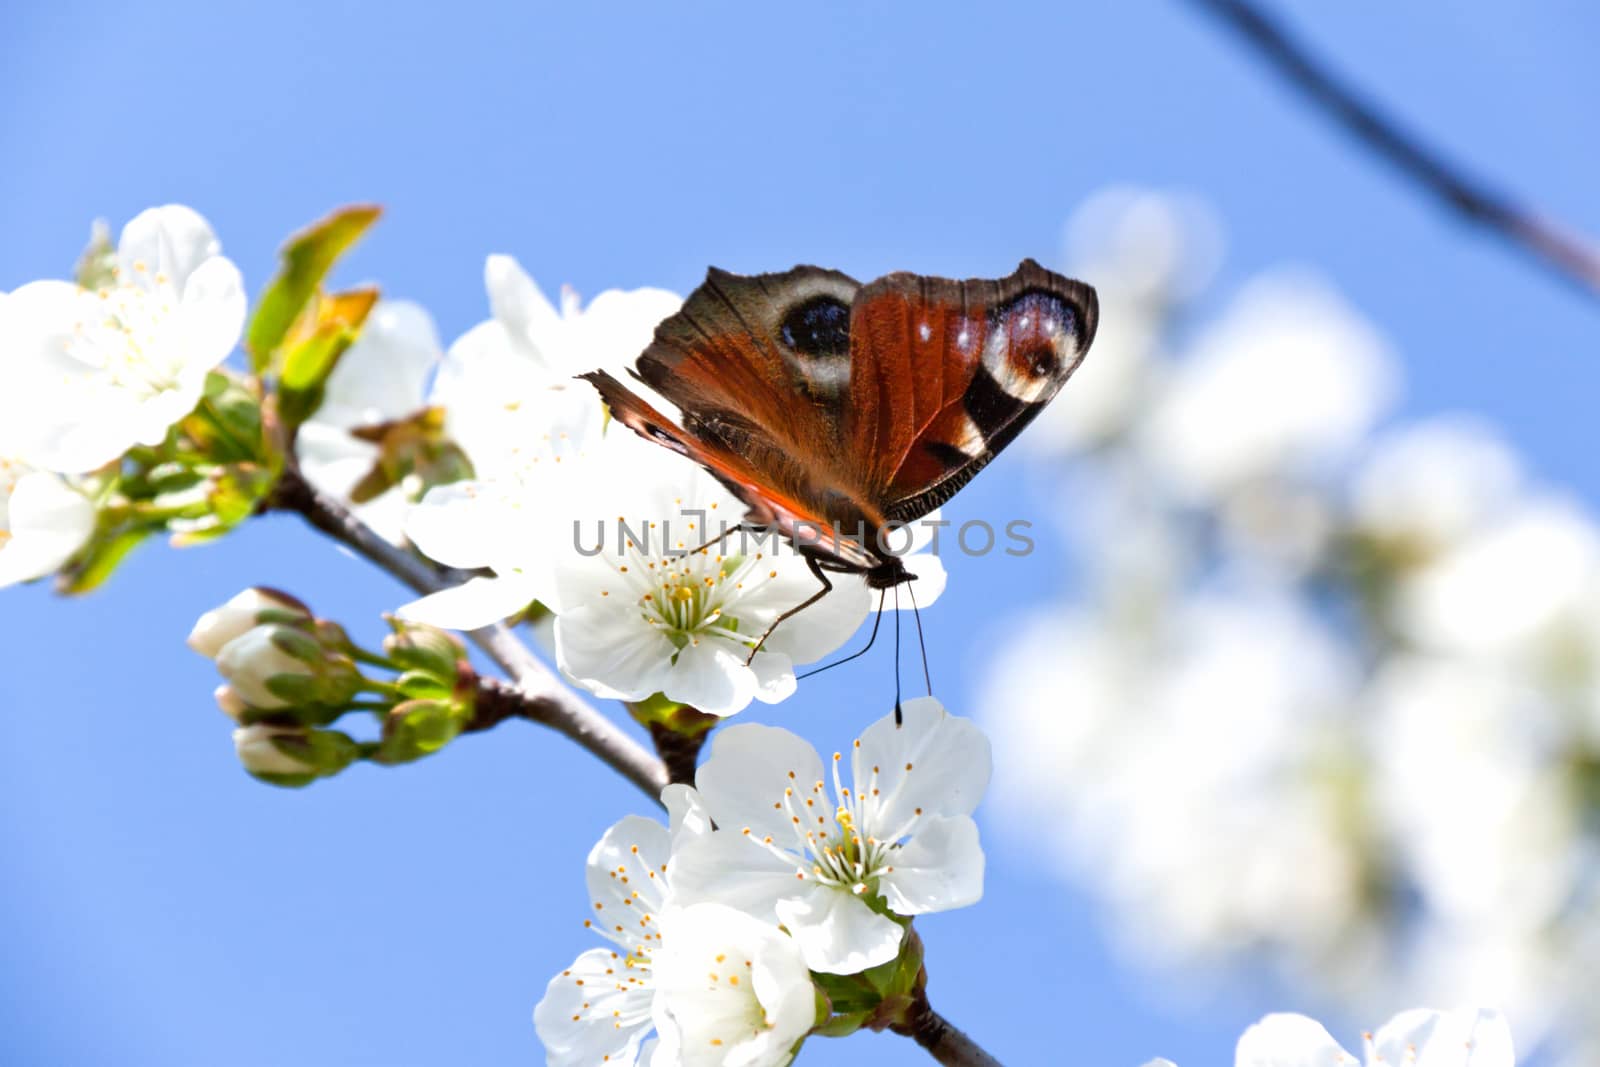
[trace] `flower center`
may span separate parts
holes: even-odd
[[[83,310],[65,347],[72,357],[86,366],[85,379],[103,379],[146,400],[162,392],[177,388],[182,353],[174,351],[167,321],[173,315],[178,293],[164,274],[150,275],[144,263],[136,263],[137,281],[122,280],[92,292],[84,290]]]
[[[905,776],[887,798],[882,796],[878,785],[881,768],[873,767],[865,775],[859,761],[860,744],[857,740],[853,768],[856,790],[843,786],[840,777],[841,753],[834,753],[832,797],[825,782],[818,780],[807,790],[799,786],[795,772],[789,772],[790,779],[798,784],[789,786],[774,807],[785,812],[793,830],[793,844],[786,847],[769,836],[757,839],[748,827],[742,832],[775,854],[797,865],[797,877],[812,879],[828,887],[846,889],[858,896],[877,893],[877,878],[893,871],[893,861],[902,841],[910,836],[923,815],[919,807],[903,825],[890,828],[879,826],[879,813],[903,785],[913,768],[908,763]]]
[[[680,556],[646,558],[630,541],[627,561],[617,566],[618,573],[635,588],[642,617],[650,626],[662,629],[680,649],[705,636],[718,635],[747,644],[751,638],[740,633],[740,622],[731,610],[745,592],[757,564],[756,559],[724,556],[705,549]]]

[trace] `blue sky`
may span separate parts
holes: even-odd
[[[65,1],[0,11],[0,290],[68,270],[95,215],[120,223],[144,206],[176,200],[199,207],[258,290],[286,233],[341,201],[376,200],[390,213],[343,273],[427,304],[449,338],[485,316],[480,270],[486,252],[513,252],[545,286],[691,288],[709,264],[751,272],[813,261],[867,278],[894,268],[961,276],[1005,274],[1025,255],[1058,262],[1062,222],[1088,193],[1118,180],[1193,190],[1214,203],[1230,236],[1222,286],[1286,260],[1318,266],[1391,337],[1407,363],[1406,413],[1472,409],[1499,420],[1539,474],[1600,500],[1591,415],[1600,380],[1600,309],[1439,212],[1288,95],[1211,24],[1177,0],[973,7],[941,4],[685,5],[86,3]],[[359,769],[300,793],[263,788],[237,770],[207,664],[180,644],[196,614],[250,582],[285,586],[370,637],[398,590],[284,517],[200,551],[144,550],[91,602],[61,602],[40,586],[2,594],[0,690],[9,760],[0,785],[0,1057],[9,1063],[417,1065],[542,1062],[528,1016],[546,980],[584,946],[581,860],[604,827],[642,802],[560,738],[514,723],[409,769]],[[1458,158],[1581,229],[1600,234],[1600,143],[1590,136],[1600,74],[1590,62],[1600,11],[1577,0],[1421,5],[1283,3],[1325,52]],[[980,907],[923,921],[935,1003],[1009,1063],[1136,1064],[1159,1052],[1191,1067],[1228,1062],[1241,1027],[1269,1008],[1317,1008],[1272,986],[1204,992],[1117,967],[1095,907],[1047,878],[1048,859],[991,832],[988,897]],[[1062,579],[1050,561],[952,557],[952,589],[928,619],[937,686],[954,711],[969,711],[982,666],[1006,638],[1006,620]],[[837,748],[887,706],[886,655],[825,676],[763,717]],[[947,508],[947,517],[1049,514],[1051,503],[1026,496],[1020,457],[1006,456]],[[904,1039],[814,1042],[803,1063],[929,1063]]]

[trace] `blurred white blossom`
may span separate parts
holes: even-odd
[[[1207,500],[1278,471],[1317,473],[1355,448],[1387,405],[1394,386],[1387,347],[1374,329],[1333,290],[1310,275],[1279,274],[1250,281],[1219,320],[1205,329],[1175,368],[1140,430],[1148,464],[1168,478],[1173,491],[1185,499]]]
[[[995,744],[1003,825],[1051,827],[1060,876],[1100,893],[1130,944],[1147,958],[1186,966],[1276,964],[1276,973],[1363,1014],[1394,1001],[1498,1004],[1527,1041],[1584,1059],[1600,1046],[1600,1024],[1583,999],[1600,975],[1600,758],[1600,527],[1588,510],[1530,475],[1509,444],[1480,419],[1446,414],[1374,430],[1400,385],[1380,334],[1323,282],[1277,272],[1248,283],[1218,318],[1170,281],[1186,240],[1142,197],[1119,192],[1079,246],[1123,295],[1121,334],[1138,353],[1114,403],[1090,413],[1083,432],[1055,439],[1076,457],[1054,475],[1081,580],[1063,602],[1017,622],[991,675],[984,718]]]
[[[1449,1013],[1417,1009],[1399,1014],[1375,1032],[1363,1036],[1364,1057],[1359,1058],[1345,1051],[1320,1023],[1300,1014],[1276,1014],[1265,1017],[1242,1035],[1236,1051],[1235,1067],[1378,1067],[1408,1065],[1419,1067],[1513,1067],[1515,1060],[1510,1030],[1499,1014],[1468,1009]]]
[[[0,304],[0,351],[6,352],[8,386],[0,411],[13,454],[37,467],[62,473],[81,473],[105,466],[136,444],[155,445],[200,401],[207,375],[233,351],[242,331],[246,307],[242,279],[233,263],[220,254],[220,245],[207,222],[189,207],[170,205],[141,212],[123,229],[109,277],[94,290],[67,281],[39,281],[22,286]]]
[[[88,496],[54,473],[30,469],[22,463],[0,457],[0,588],[53,574],[85,544],[95,528],[96,508]]]

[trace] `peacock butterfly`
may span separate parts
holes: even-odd
[[[804,555],[822,585],[816,595],[779,618],[775,626],[832,589],[826,572],[860,574],[872,588],[886,589],[913,579],[899,558],[885,547],[887,531],[928,514],[962,488],[1042,410],[1081,362],[1095,334],[1098,306],[1094,288],[1024,260],[1008,278],[960,280],[892,273],[864,285],[839,272],[803,265],[783,273],[741,276],[713,268],[677,313],[661,322],[632,374],[682,411],[677,425],[603,370],[581,375],[596,387],[615,418],[641,435],[701,463],[748,507],[742,526],[776,529]]]

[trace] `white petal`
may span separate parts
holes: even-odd
[[[591,1067],[603,1063],[629,1067],[636,1062],[642,1040],[651,1028],[652,988],[628,981],[632,975],[617,952],[595,948],[581,954],[565,972],[552,978],[534,1013],[535,1027],[547,1053],[549,1067]]]
[[[592,849],[586,862],[586,878],[591,910],[589,917],[598,931],[608,939],[630,948],[652,942],[665,894],[665,877],[670,845],[667,828],[647,817],[632,815],[613,825]]]
[[[707,836],[712,833],[712,822],[709,812],[699,794],[693,787],[678,782],[665,787],[661,795],[662,802],[668,811],[671,841],[674,849],[691,840]]]
[[[705,637],[695,639],[678,653],[662,691],[668,698],[694,707],[709,714],[724,716],[739,712],[754,698],[757,686],[756,675],[743,663],[748,651],[730,640]]]
[[[662,690],[667,683],[675,646],[666,635],[651,627],[624,606],[582,606],[558,615],[555,628],[557,663],[564,674],[598,696],[637,701]]]
[[[778,625],[766,642],[765,649],[786,654],[793,663],[812,663],[832,653],[857,632],[877,603],[877,594],[868,590],[862,582],[849,577],[834,578],[834,589],[816,603]],[[784,585],[789,591],[784,600],[774,605],[771,615],[775,619],[778,612],[796,606],[815,593],[819,587],[814,577],[807,570]]]
[[[516,558],[515,543],[506,533],[513,525],[504,501],[494,489],[473,481],[465,481],[436,486],[429,490],[407,516],[405,533],[417,549],[430,558],[449,567],[467,568],[490,567],[500,568]]]
[[[808,967],[814,971],[838,974],[854,974],[894,959],[898,953],[904,930],[898,923],[873,911],[861,898],[842,888],[829,889],[813,884],[803,896],[785,898],[776,905],[779,917],[799,946]]]
[[[225,360],[237,344],[242,334],[247,306],[243,280],[237,267],[225,257],[218,256],[200,263],[189,278],[182,294],[183,352],[182,365],[196,378],[196,384],[203,386],[204,372],[213,369]],[[200,398],[197,391],[193,399],[179,415],[187,413]]]
[[[873,834],[887,835],[919,815],[971,815],[987,788],[993,766],[988,738],[971,720],[948,715],[936,699],[929,697],[904,702],[902,726],[896,726],[892,714],[874,723],[862,735],[856,761],[858,783],[863,789],[876,767],[878,798],[869,809]]]
[[[799,857],[786,859],[746,837],[739,826],[732,826],[706,835],[681,841],[669,862],[669,873],[674,901],[685,904],[706,901],[719,902],[766,921],[777,922],[777,902],[807,890],[808,882],[797,876]]]
[[[408,301],[380,300],[372,309],[356,342],[342,355],[326,384],[324,398],[314,418],[316,422],[352,428],[406,417],[425,406],[425,388],[429,374],[444,356],[432,318],[421,306]]]
[[[1400,1013],[1378,1030],[1372,1040],[1368,1058],[1377,1063],[1413,1064],[1417,1067],[1513,1067],[1514,1053],[1509,1027],[1498,1013],[1469,1009],[1448,1013],[1419,1009]]]
[[[663,944],[651,961],[658,991],[654,1013],[663,1042],[655,1062],[667,1061],[683,1067],[781,1067],[790,1061],[790,1049],[810,1030],[815,1014],[815,990],[796,945],[775,927],[713,902],[669,910],[663,921]]]
[[[145,210],[128,222],[123,229],[118,246],[118,259],[124,278],[137,273],[134,269],[136,263],[144,263],[146,274],[164,273],[181,293],[194,270],[208,260],[220,254],[221,246],[207,221],[190,207],[172,204]]]
[[[1304,1015],[1281,1013],[1266,1016],[1247,1030],[1236,1045],[1235,1067],[1358,1067],[1359,1061],[1341,1048],[1322,1025]]]
[[[755,654],[748,667],[756,681],[755,698],[769,704],[779,703],[793,695],[797,688],[797,681],[792,661],[789,656],[776,652],[763,649]]]
[[[55,572],[88,540],[95,526],[95,507],[87,498],[53,473],[34,471],[21,477],[0,510],[5,516],[2,532],[9,536],[0,540],[0,587],[41,577]]]
[[[823,778],[822,760],[808,743],[787,730],[756,724],[740,724],[722,729],[713,736],[710,755],[696,773],[696,785],[718,826],[737,829],[748,826],[758,835],[770,834],[785,844],[793,833],[789,814],[773,806],[783,801],[786,788],[793,787],[799,801]]]
[[[533,344],[541,337],[548,337],[559,322],[559,315],[534,281],[512,256],[496,254],[488,256],[485,267],[485,279],[492,315],[520,340]],[[542,359],[549,368],[548,357]]]
[[[523,610],[536,598],[534,591],[526,581],[516,577],[474,577],[461,585],[434,593],[402,606],[397,613],[401,619],[447,629],[470,630],[490,625]]]
[[[919,823],[911,840],[893,853],[892,870],[880,876],[880,887],[891,910],[905,916],[948,910],[973,904],[981,899],[983,892],[985,858],[980,846],[977,825],[970,816],[936,817]]]

